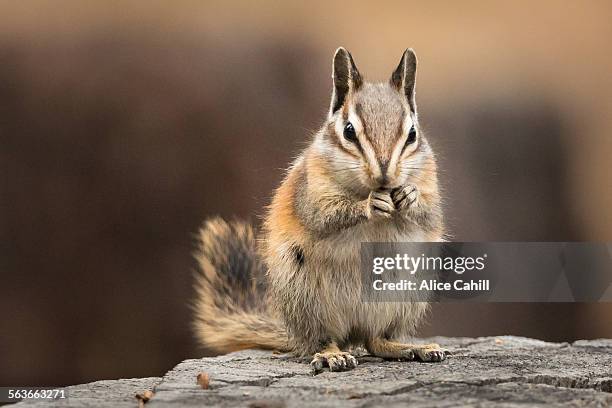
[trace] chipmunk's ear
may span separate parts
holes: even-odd
[[[345,48],[341,47],[336,50],[333,60],[333,69],[332,73],[333,83],[333,91],[330,109],[330,115],[336,112],[344,103],[348,94],[360,88],[363,81],[350,53]]]
[[[403,94],[407,99],[409,105],[412,112],[416,114],[415,89],[417,62],[416,55],[412,49],[407,49],[403,54],[398,66],[392,74],[390,81],[391,85]]]

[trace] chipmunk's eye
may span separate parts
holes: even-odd
[[[348,122],[347,123],[344,128],[344,132],[343,133],[346,140],[356,143],[357,141],[357,136],[354,128],[352,124],[353,123]]]
[[[406,141],[406,145],[408,145],[414,143],[416,140],[417,134],[414,125],[413,125],[410,130]]]

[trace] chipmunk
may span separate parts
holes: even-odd
[[[361,302],[360,243],[365,242],[418,242],[443,240],[443,221],[434,155],[419,125],[415,98],[416,54],[410,49],[406,50],[388,82],[375,84],[364,81],[350,53],[341,46],[333,57],[333,92],[327,119],[310,144],[292,164],[269,206],[258,245],[253,228],[239,221],[227,222],[217,218],[208,220],[200,231],[200,245],[197,256],[201,270],[196,280],[195,327],[197,338],[204,347],[222,353],[251,348],[270,349],[312,356],[311,365],[315,373],[328,366],[331,371],[353,369],[358,363],[348,347],[364,346],[371,355],[387,358],[433,362],[444,360],[447,352],[436,344],[419,345],[402,343],[398,340],[413,334],[429,306],[423,302]]]

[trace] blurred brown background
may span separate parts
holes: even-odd
[[[95,1],[24,1],[0,3],[0,310],[0,385],[58,385],[107,378],[159,375],[182,359],[201,355],[190,334],[190,317],[193,235],[204,218],[213,214],[257,219],[289,162],[323,120],[330,96],[331,55],[339,44],[348,47],[367,79],[386,80],[406,47],[414,47],[420,59],[417,93],[421,120],[439,157],[449,230],[456,240],[534,241],[605,240],[612,239],[612,112],[612,5],[609,1],[567,2],[402,2],[354,4],[325,2],[143,2]],[[479,336],[511,333],[557,341],[612,336],[612,304],[436,305],[431,323],[422,328],[421,335]]]

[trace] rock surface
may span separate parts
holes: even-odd
[[[345,372],[324,372],[316,376],[311,375],[306,361],[288,356],[261,351],[245,351],[212,358],[185,360],[161,378],[131,379],[98,382],[68,387],[69,400],[43,406],[104,407],[138,407],[134,394],[151,389],[156,395],[144,406],[148,408],[205,406],[214,407],[329,407],[344,406],[355,407],[400,406],[433,407],[468,406],[579,406],[612,407],[612,340],[583,340],[572,343],[551,343],[519,337],[504,336],[481,338],[435,338],[422,341],[437,342],[454,353],[443,363],[428,363],[387,361],[369,356],[359,358],[360,365],[354,370]],[[210,377],[209,389],[203,389],[195,383],[199,372],[207,372]],[[38,405],[32,402],[21,402],[16,407]]]

